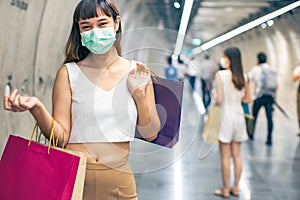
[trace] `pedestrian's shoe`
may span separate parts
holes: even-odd
[[[227,190],[223,189],[218,189],[214,191],[214,195],[224,198],[228,199],[229,197],[230,199],[230,194],[228,188]]]
[[[235,197],[239,197],[239,190],[238,189],[230,188],[230,195],[234,196]]]
[[[272,141],[271,140],[267,140],[266,143],[267,146],[272,146]]]

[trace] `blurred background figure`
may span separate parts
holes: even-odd
[[[214,194],[225,198],[229,198],[230,194],[234,196],[239,196],[239,183],[242,171],[241,142],[247,141],[248,137],[246,130],[246,124],[244,118],[244,113],[241,102],[250,103],[251,101],[251,92],[246,75],[243,72],[243,68],[241,60],[241,54],[239,49],[235,47],[230,47],[225,50],[223,55],[224,63],[227,70],[221,70],[216,73],[215,84],[214,100],[216,104],[221,106],[221,115],[220,130],[218,138],[221,157],[221,165],[223,188],[215,190]],[[231,157],[233,158],[234,170],[234,180],[232,188],[229,186]]]
[[[254,116],[253,124],[253,128],[255,132],[255,127],[258,114],[261,107],[263,106],[265,107],[266,115],[268,123],[268,132],[267,136],[266,145],[271,146],[272,144],[273,119],[272,115],[273,109],[274,100],[276,96],[277,84],[277,74],[275,70],[267,62],[267,57],[265,53],[261,52],[257,54],[257,65],[252,68],[248,75],[249,79],[255,83],[254,95],[253,112],[253,118]],[[250,138],[250,139],[254,139],[254,132]]]
[[[168,65],[166,69],[165,70],[165,77],[170,80],[177,80],[178,71],[176,67],[174,67],[172,57],[171,55],[167,57],[167,61]]]
[[[297,106],[297,110],[298,124],[299,130],[297,134],[300,138],[300,82],[299,84],[300,76],[300,62],[296,68],[295,68],[293,72],[292,79],[295,82],[297,82],[297,91],[296,95],[297,94],[296,98],[297,100],[296,99],[297,103],[296,101]]]
[[[178,55],[176,64],[176,66],[174,62],[174,65],[177,69],[177,78],[179,81],[183,81],[185,77],[186,67],[187,69],[186,64],[184,61],[182,53],[181,55]]]
[[[188,65],[186,71],[186,73],[185,73],[189,81],[190,86],[193,91],[195,90],[196,79],[199,73],[197,70],[195,63],[194,64],[195,58],[193,57],[192,56],[191,61]]]
[[[200,76],[201,82],[201,86],[202,98],[205,109],[207,110],[208,107],[211,101],[211,94],[210,96],[212,82],[214,78],[217,68],[213,61],[210,58],[208,54],[206,54],[203,61],[201,62],[200,63],[200,72],[201,78]]]

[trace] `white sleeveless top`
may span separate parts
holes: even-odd
[[[221,127],[219,135],[219,140],[225,143],[228,143],[232,141],[237,141],[242,142],[248,139],[246,131],[246,126],[245,122],[244,113],[241,103],[242,103],[242,99],[245,94],[245,88],[238,90],[235,86],[232,80],[232,74],[230,70],[223,70],[218,72],[222,81],[223,87],[223,101],[221,105]],[[245,75],[245,80],[247,80],[246,77]]]
[[[64,64],[67,67],[72,94],[72,106],[71,110],[72,116],[72,128],[69,143],[83,143],[106,142],[119,142],[132,141],[134,138],[135,129],[137,120],[137,111],[135,103],[127,86],[127,82],[128,72],[115,87],[108,91],[101,88],[88,79],[75,62]],[[131,65],[135,64],[135,62],[131,62]],[[131,70],[135,66],[131,66]]]

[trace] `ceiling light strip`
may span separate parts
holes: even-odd
[[[175,54],[179,55],[182,49],[187,28],[190,16],[190,15],[192,8],[194,0],[186,0],[185,2],[183,11],[180,25],[179,32],[178,32],[176,44],[175,49]]]
[[[251,22],[239,27],[220,36],[215,38],[192,50],[193,54],[197,54],[209,49],[217,45],[234,37],[255,27],[267,21],[283,14],[299,6],[300,6],[300,0],[289,5],[284,7],[264,16],[257,19]]]

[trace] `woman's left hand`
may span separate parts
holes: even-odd
[[[137,98],[141,100],[145,98],[147,85],[150,81],[150,71],[143,63],[137,62],[136,61],[136,65],[137,67],[131,71],[130,72],[127,80],[127,84],[130,91],[132,95],[135,99]]]

